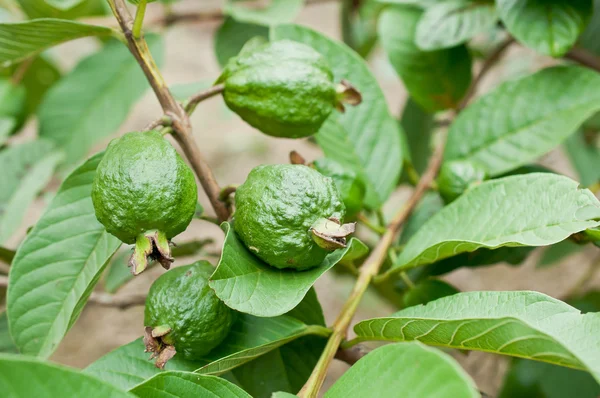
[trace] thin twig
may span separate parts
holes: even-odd
[[[135,306],[141,306],[145,305],[146,298],[146,294],[133,294],[121,296],[117,295],[113,295],[106,293],[97,292],[93,292],[90,296],[88,303],[93,304],[110,307],[115,307],[123,310]]]
[[[600,58],[582,48],[572,48],[563,58],[574,61],[580,64],[588,67],[597,71],[600,71]]]
[[[111,8],[124,34],[128,47],[138,62],[147,78],[165,114],[173,120],[173,136],[180,145],[199,179],[217,215],[221,221],[227,220],[230,215],[229,209],[219,199],[220,188],[211,169],[204,159],[194,139],[188,115],[174,98],[154,61],[143,36],[137,39],[132,34],[133,20],[123,0],[108,0]]]
[[[224,84],[218,84],[191,96],[186,102],[185,107],[185,111],[189,114],[191,114],[195,108],[197,104],[207,99],[217,95],[223,92],[224,88]]]

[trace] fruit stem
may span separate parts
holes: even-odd
[[[147,2],[147,0],[139,0],[132,30],[133,38],[137,40],[141,38],[142,34],[142,28]]]

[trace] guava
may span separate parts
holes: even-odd
[[[208,280],[214,269],[208,261],[199,261],[193,264],[174,268],[160,276],[152,285],[147,296],[144,316],[145,334],[144,340],[147,352],[152,352],[152,358],[157,358],[156,366],[162,368],[169,359],[177,353],[189,360],[199,360],[220,344],[227,336],[235,319],[235,312],[223,303],[209,286]]]
[[[445,201],[450,202],[454,200],[464,192],[470,185],[482,182],[487,176],[484,168],[470,161],[457,160],[446,162],[442,165],[437,181],[439,191]]]
[[[346,237],[354,231],[355,224],[341,224],[345,214],[345,208],[339,192],[331,178],[324,176],[312,168],[302,165],[263,165],[255,168],[250,172],[246,180],[236,191],[235,200],[234,229],[247,248],[266,263],[277,268],[287,268],[303,270],[319,265],[330,251],[346,246]]]
[[[343,110],[342,102],[356,104],[360,102],[360,94],[349,83],[344,81],[339,85],[334,84],[332,72],[326,59],[311,47],[304,44],[288,40],[282,40],[259,45],[251,42],[251,48],[245,47],[238,56],[229,61],[217,82],[224,84],[223,97],[227,106],[249,124],[268,135],[287,138],[299,138],[314,135],[335,107]]]
[[[135,243],[135,249],[129,263],[133,274],[137,275],[145,269],[149,259],[158,260],[164,268],[169,269],[171,261],[170,240],[187,228],[194,214],[197,201],[197,189],[193,172],[167,140],[157,131],[146,131],[142,132],[131,132],[111,142],[97,168],[92,187],[92,199],[97,219],[103,224],[107,231],[125,243],[131,244]]]
[[[346,219],[353,219],[362,209],[366,188],[362,180],[357,176],[355,172],[343,166],[339,163],[331,159],[323,158],[313,162],[315,169],[324,175],[332,178],[340,193],[346,209]]]
[[[4,129],[4,125],[8,131],[8,134],[12,134],[22,126],[26,118],[27,111],[27,107],[26,103],[27,95],[25,86],[21,85],[16,85],[8,79],[0,79],[0,128]]]

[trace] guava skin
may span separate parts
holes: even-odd
[[[15,85],[9,80],[0,79],[0,118],[9,118],[14,120],[15,124],[11,132],[14,132],[22,126],[26,118],[26,101],[27,97],[26,88],[22,85]]]
[[[310,136],[316,133],[335,107],[337,99],[336,87],[333,81],[333,74],[323,56],[309,46],[288,40],[281,40],[260,46],[250,51],[243,51],[236,57],[229,61],[217,83],[224,83],[223,97],[228,107],[249,124],[268,135],[286,138],[298,138]]]
[[[227,336],[235,319],[235,312],[220,301],[208,284],[208,280],[214,269],[208,261],[199,261],[193,264],[186,266],[177,267],[163,274],[154,282],[149,291],[146,301],[144,324],[150,327],[167,326],[171,328],[170,332],[161,338],[162,342],[174,346],[177,353],[190,360],[200,359],[220,344]]]
[[[197,201],[197,189],[193,172],[167,140],[157,130],[144,132],[131,132],[111,142],[97,169],[92,188],[92,199],[97,219],[104,225],[107,231],[129,245],[135,242],[137,236],[151,230],[162,231],[169,240],[185,230],[193,217]]]
[[[326,158],[316,160],[313,164],[316,170],[324,175],[332,178],[338,189],[346,209],[346,219],[352,219],[362,210],[364,198],[366,192],[366,188],[362,180],[357,176],[355,172],[344,167],[334,160]]]
[[[335,218],[342,221],[345,214],[345,208],[338,191],[332,179],[324,176],[312,168],[302,165],[264,165],[253,168],[246,180],[236,191],[235,199],[236,207],[234,223],[234,229],[247,248],[266,263],[277,268],[288,268],[303,270],[319,265],[329,252],[316,244],[311,235],[311,226],[318,220],[324,218]]]

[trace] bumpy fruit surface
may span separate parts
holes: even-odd
[[[146,267],[145,261],[149,256],[160,257],[172,261],[167,241],[185,230],[194,215],[197,199],[197,189],[193,173],[169,142],[158,131],[132,132],[112,141],[97,169],[92,188],[92,199],[97,219],[104,225],[107,231],[126,243],[136,243],[136,249],[131,263],[135,275]],[[165,260],[163,266],[168,267]]]
[[[352,219],[363,209],[363,202],[366,190],[365,186],[361,179],[357,176],[355,172],[344,167],[336,161],[325,158],[316,160],[313,164],[316,170],[324,175],[332,178],[340,193],[346,209],[346,219]]]
[[[243,120],[264,133],[275,137],[298,138],[314,135],[332,111],[336,107],[337,95],[332,73],[326,60],[322,55],[307,45],[287,40],[282,40],[265,44],[249,51],[243,51],[236,57],[229,61],[217,83],[224,83],[223,97],[228,107],[239,115]]]
[[[21,85],[14,85],[10,80],[0,80],[0,120],[9,124],[11,133],[15,131],[23,125],[26,115],[26,100],[27,96],[25,87]]]
[[[468,161],[451,161],[443,164],[440,170],[437,182],[439,187],[439,191],[444,199],[448,202],[452,201],[462,194],[470,185],[481,182],[487,177],[484,169],[473,163]]]
[[[253,169],[248,176],[246,181],[237,189],[235,198],[236,208],[234,223],[234,229],[249,250],[269,265],[279,268],[307,269],[320,264],[330,250],[345,246],[345,236],[354,231],[354,225],[340,225],[345,213],[345,207],[338,191],[331,178],[324,176],[312,168],[302,165],[263,165]],[[324,243],[320,238],[329,241]]]
[[[215,269],[206,261],[200,261],[191,265],[174,268],[160,276],[153,284],[150,289],[146,301],[144,325],[148,328],[146,340],[150,339],[150,347],[146,347],[162,360],[160,356],[167,346],[171,346],[171,354],[177,353],[190,360],[200,359],[220,344],[226,337],[230,330],[236,314],[218,298],[208,284],[208,279]],[[154,331],[153,341],[148,335],[152,336]]]

